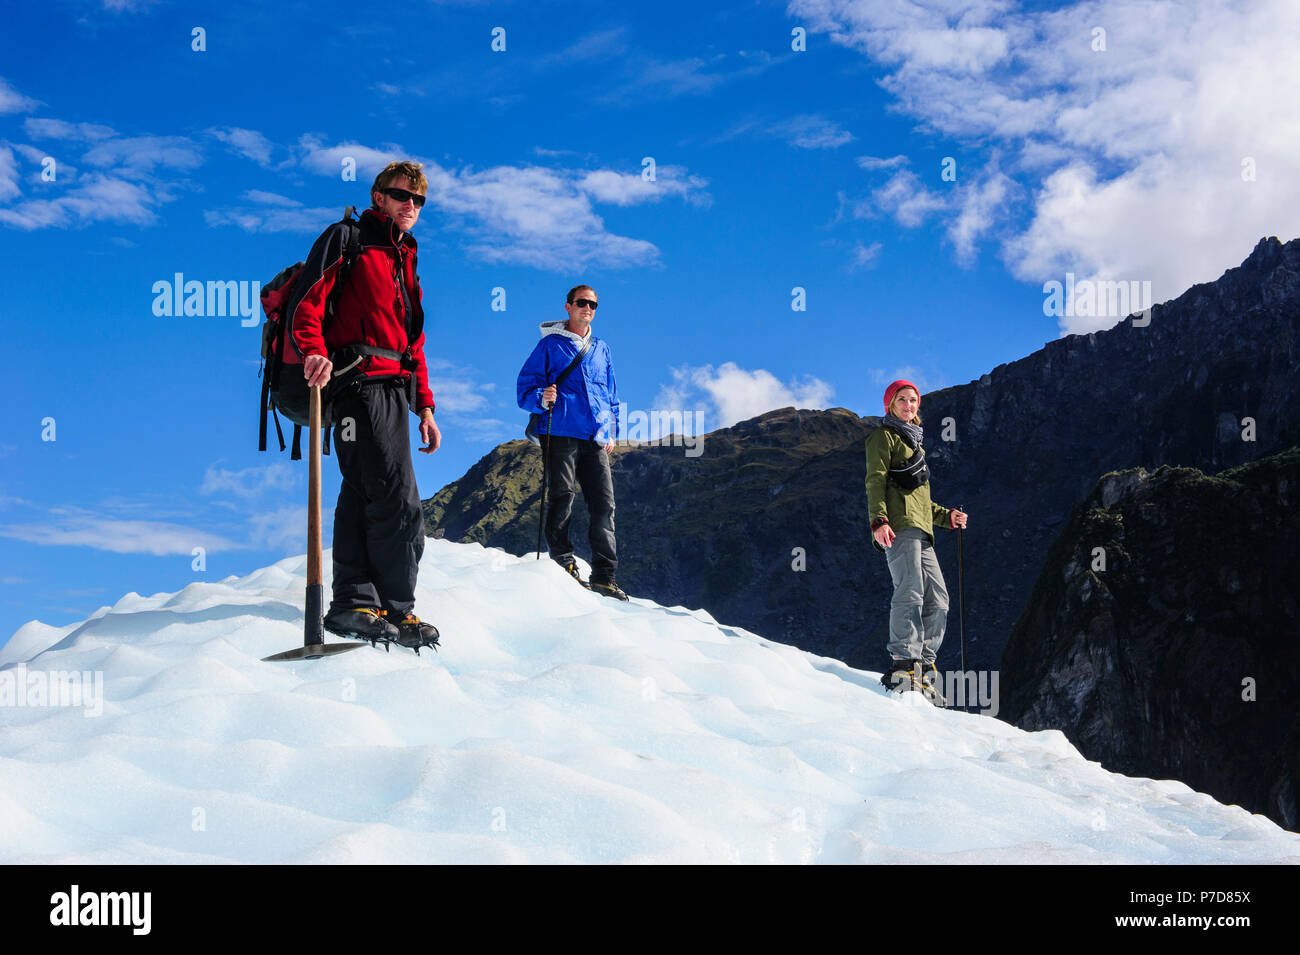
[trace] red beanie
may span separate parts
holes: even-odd
[[[907,380],[900,379],[893,382],[886,389],[884,395],[884,404],[886,415],[890,412],[892,402],[897,392],[903,388],[909,387],[916,391],[918,396],[918,402],[920,397],[920,391],[915,384]]]

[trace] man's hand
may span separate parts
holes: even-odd
[[[308,386],[323,386],[328,383],[332,372],[332,363],[327,357],[319,355],[308,355],[304,361],[303,372]]]
[[[883,524],[873,532],[873,536],[877,543],[886,548],[890,548],[896,535],[888,524]]]
[[[557,386],[553,384],[543,390],[542,399],[542,404],[548,408],[554,405],[557,399]]]
[[[954,508],[950,513],[950,528],[954,529],[959,527],[964,529],[967,525],[967,521],[968,515],[964,512]]]
[[[439,429],[435,422],[433,413],[430,409],[426,408],[421,411],[421,418],[419,427],[421,438],[426,445],[418,449],[423,453],[434,453],[440,446],[441,438]]]
[[[603,449],[606,454],[611,454],[615,446],[615,442],[611,441],[604,445]]]

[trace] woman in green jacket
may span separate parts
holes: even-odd
[[[885,553],[894,589],[890,612],[889,666],[881,680],[892,691],[918,690],[937,705],[943,705],[935,661],[944,635],[949,598],[933,545],[932,527],[947,529],[967,526],[967,515],[959,510],[945,508],[931,501],[919,416],[920,390],[908,380],[891,382],[884,394],[885,417],[881,426],[866,439],[866,488],[874,546]]]

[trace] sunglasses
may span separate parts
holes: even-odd
[[[399,188],[390,187],[379,190],[398,202],[403,204],[409,200],[413,201],[416,208],[422,208],[425,203],[426,196],[416,193],[411,192]]]
[[[580,309],[588,307],[595,311],[598,307],[598,302],[588,299],[582,298],[574,300],[572,303],[576,308]]]

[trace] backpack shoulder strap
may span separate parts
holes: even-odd
[[[342,290],[349,280],[351,271],[361,251],[361,230],[359,221],[353,218],[354,207],[350,206],[345,210],[344,216],[340,223],[343,227],[347,236],[339,271],[332,286],[327,305],[327,314],[332,314]]]
[[[583,359],[590,350],[594,334],[589,333],[583,342],[575,356],[552,384],[558,387]]]

